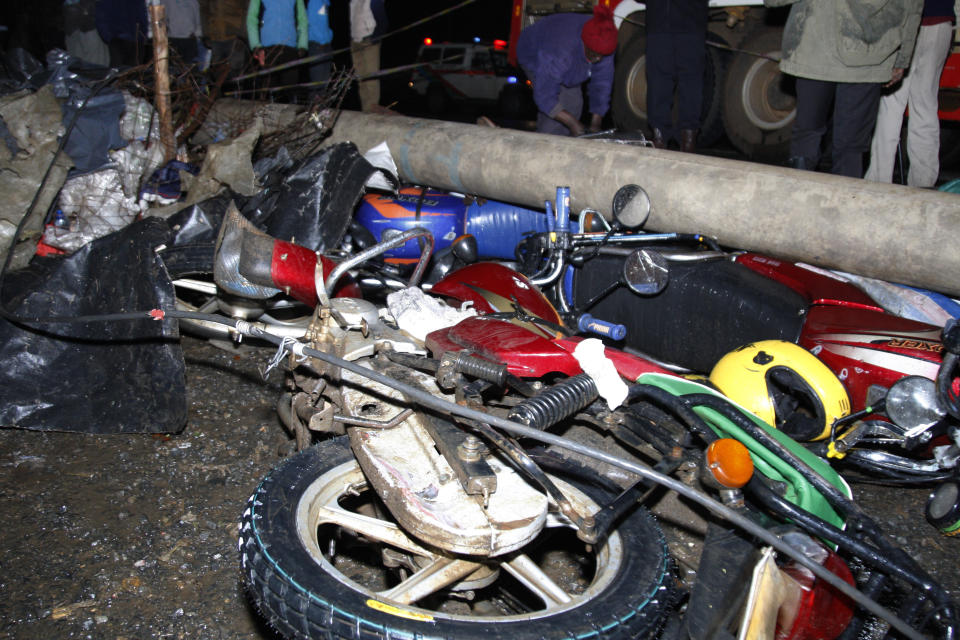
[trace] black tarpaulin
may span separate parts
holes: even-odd
[[[298,244],[320,252],[338,247],[342,239],[367,181],[378,170],[362,157],[354,144],[348,142],[333,145],[299,162],[282,174],[281,181],[267,181],[267,186],[259,193],[243,203],[237,203],[241,213],[272,237]]]
[[[44,325],[48,333],[15,325],[0,318],[0,424],[6,427],[97,433],[145,432],[179,432],[187,421],[184,364],[175,320],[148,320]],[[168,242],[171,228],[160,219],[147,219],[92,242],[68,257],[36,258],[27,268],[9,275],[3,289],[5,308],[20,317],[73,316],[175,307],[174,289],[155,248]]]

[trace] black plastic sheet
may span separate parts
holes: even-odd
[[[175,320],[148,320],[43,325],[43,331],[0,321],[0,425],[38,430],[72,431],[89,433],[180,432],[187,421],[184,364]],[[170,240],[170,227],[160,219],[147,219],[92,242],[68,257],[35,258],[29,267],[9,275],[4,285],[4,308],[20,317],[59,317],[171,308],[175,305],[174,288],[155,249]]]
[[[104,89],[94,95],[90,89],[80,85],[73,85],[70,97],[62,106],[64,126],[68,126],[73,122],[73,127],[63,149],[74,163],[73,174],[82,174],[98,170],[112,164],[108,152],[126,146],[127,142],[121,137],[119,122],[126,108],[123,93],[113,89]]]
[[[261,230],[274,237],[304,246],[316,251],[325,251],[339,246],[368,179],[377,170],[360,155],[355,145],[348,142],[330,146],[298,163],[276,162],[261,179],[266,186],[252,198],[233,193],[224,193],[186,208],[168,218],[174,234],[168,246],[214,245],[225,213],[231,201],[236,204],[240,213]]]
[[[241,213],[260,228],[273,237],[298,244],[320,252],[335,248],[340,244],[368,179],[377,171],[359,152],[353,143],[346,142],[333,145],[297,163],[290,169],[282,173],[279,181],[267,179],[265,189],[244,203],[237,203]]]
[[[373,169],[350,142],[330,147],[290,167],[277,167],[267,181],[272,185],[250,199],[229,193],[198,203],[165,220],[149,218],[94,241],[68,257],[35,258],[29,267],[9,275],[3,289],[5,308],[20,317],[62,317],[175,307],[175,293],[169,274],[212,273],[213,247],[226,209],[233,199],[248,218],[270,234],[320,250],[337,247]],[[175,322],[136,321],[45,325],[46,333],[0,320],[0,423],[5,427],[97,433],[146,432],[179,432],[186,421],[184,365]]]

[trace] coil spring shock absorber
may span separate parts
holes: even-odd
[[[508,373],[506,364],[489,361],[472,355],[468,351],[452,352],[444,352],[439,362],[436,377],[441,388],[449,389],[454,387],[457,383],[457,374],[465,374],[471,377],[491,382],[502,387],[507,379]]]
[[[509,414],[508,418],[540,430],[544,430],[583,409],[597,398],[598,392],[596,384],[588,374],[580,374],[566,379],[542,392],[536,396],[523,401],[514,407]]]

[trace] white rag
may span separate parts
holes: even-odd
[[[579,343],[574,351],[574,355],[584,372],[590,376],[596,384],[599,394],[607,403],[611,410],[615,409],[623,403],[627,396],[628,390],[627,385],[623,382],[612,361],[605,354],[605,346],[601,340],[593,338],[588,338]]]
[[[411,287],[387,295],[387,304],[400,329],[421,341],[425,340],[426,335],[434,331],[455,325],[467,318],[477,315],[474,309],[450,307],[438,299],[427,295],[420,289],[416,287]]]

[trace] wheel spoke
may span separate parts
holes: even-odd
[[[435,554],[421,546],[394,523],[348,511],[338,506],[323,505],[318,508],[316,514],[318,526],[324,524],[335,524],[365,537],[382,542],[414,554],[431,558],[435,558]]]
[[[410,604],[419,600],[426,596],[450,585],[480,568],[482,564],[451,558],[439,558],[391,589],[378,593],[385,599],[403,604]]]
[[[506,570],[542,600],[549,608],[571,602],[571,597],[548,576],[542,570],[539,566],[525,554],[520,554],[508,562],[502,565]]]

